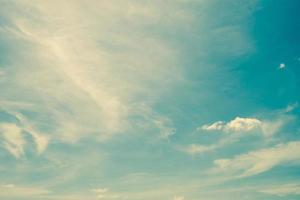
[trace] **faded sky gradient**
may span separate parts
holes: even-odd
[[[89,0],[0,0],[0,199],[11,200],[174,200],[295,200],[300,198],[300,19],[299,13],[300,1],[291,0]]]

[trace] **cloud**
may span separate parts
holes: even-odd
[[[220,121],[215,122],[211,124],[207,124],[197,128],[197,130],[212,131],[220,131],[228,133],[251,133],[255,131],[257,132],[261,132],[264,136],[271,136],[278,132],[284,125],[292,119],[292,116],[285,115],[285,113],[280,113],[275,119],[269,120],[265,120],[267,119],[262,120],[255,118],[247,118],[237,117],[234,119],[228,122]],[[288,112],[295,107],[288,107]]]
[[[29,134],[33,139],[36,146],[36,150],[38,154],[39,154],[43,153],[46,149],[48,145],[49,141],[49,137],[44,134],[43,134],[35,128],[19,113],[8,113],[18,121],[16,122],[6,122],[0,123],[0,133],[2,136],[4,140],[4,148],[14,156],[17,158],[19,158],[25,154],[25,144],[29,144],[26,140],[26,134]]]
[[[290,104],[288,105],[285,110],[286,113],[290,112],[298,108],[299,107],[299,103],[298,102],[294,102],[296,103]]]
[[[180,148],[180,150],[185,152],[189,154],[199,154],[207,152],[214,150],[218,148],[218,145],[205,145],[195,144],[191,144],[186,147],[182,148]]]
[[[231,121],[230,121],[227,123],[222,121],[218,121],[214,123],[206,125],[204,125],[200,128],[203,130],[212,131],[219,130],[217,131],[234,132],[248,132],[257,129],[261,128],[263,123],[259,119],[253,118],[246,118],[236,117],[236,118]]]
[[[279,196],[284,197],[282,196],[293,195],[300,195],[300,184],[298,183],[292,183],[288,184],[284,184],[277,186],[266,188],[258,191],[267,194]]]
[[[280,69],[284,69],[286,67],[285,63],[281,63],[281,65],[280,63],[278,68]]]
[[[138,123],[151,124],[148,129],[159,129],[162,139],[174,134],[175,129],[169,126],[171,120],[164,116],[153,117],[149,111],[150,117],[137,108],[144,104],[153,111],[153,104],[167,91],[172,90],[183,78],[181,68],[174,64],[178,58],[178,52],[156,34],[150,35],[147,30],[155,28],[165,28],[167,24],[175,24],[179,27],[184,26],[189,19],[189,13],[183,8],[174,4],[168,5],[173,14],[167,14],[159,2],[148,4],[143,4],[136,1],[100,1],[92,0],[89,5],[83,5],[83,1],[64,2],[62,6],[60,1],[34,2],[26,0],[7,2],[5,9],[1,7],[1,15],[8,21],[1,28],[0,34],[11,47],[19,46],[6,54],[12,61],[7,68],[3,68],[3,79],[0,86],[1,94],[0,102],[7,102],[0,107],[6,112],[12,112],[22,116],[22,120],[34,127],[34,132],[30,127],[26,127],[36,142],[38,152],[42,153],[51,139],[61,142],[74,143],[85,137],[91,137],[97,140],[102,141],[121,133],[138,131],[132,119],[136,118],[144,119]],[[68,6],[68,11],[61,9]],[[43,130],[42,134],[37,130]]]
[[[232,136],[224,138],[223,138],[213,144],[209,145],[197,144],[191,144],[185,147],[181,147],[177,149],[184,152],[185,152],[192,155],[196,154],[200,154],[210,152],[221,148],[231,144],[237,141],[238,139],[238,137]]]
[[[269,113],[271,119],[246,118],[237,117],[232,120],[228,122],[222,121],[218,121],[211,124],[206,124],[202,126],[197,128],[197,131],[203,131],[214,132],[214,131],[227,133],[220,139],[213,144],[208,145],[198,144],[191,144],[187,146],[183,147],[179,147],[178,150],[185,152],[189,154],[200,154],[216,150],[237,142],[242,137],[248,135],[244,133],[255,134],[262,134],[265,138],[269,138],[282,129],[286,124],[295,119],[295,117],[289,113],[298,107],[298,102],[293,104],[289,104],[286,108]]]
[[[49,141],[49,137],[44,134],[41,133],[34,128],[26,119],[26,118],[19,113],[15,114],[16,119],[19,120],[19,121],[21,125],[23,130],[30,134],[33,138],[36,145],[36,147],[38,154],[39,154],[43,153],[46,149],[48,145]]]
[[[1,123],[0,126],[0,132],[3,138],[4,144],[4,148],[14,156],[17,158],[21,157],[24,153],[24,146],[26,142],[23,136],[22,131],[19,127],[14,124],[10,123]]]
[[[176,133],[176,129],[172,127],[170,120],[168,118],[164,118],[160,117],[156,119],[155,118],[154,122],[158,129],[159,129],[160,133],[160,138],[164,139],[168,139],[168,138]]]
[[[284,144],[280,144],[275,146],[275,147],[263,149],[236,156],[231,159],[219,159],[214,161],[215,167],[211,172],[222,173],[228,173],[233,174],[239,177],[244,177],[251,176],[265,172],[273,168],[273,167],[287,163],[296,162],[300,162],[300,155],[295,153],[300,151],[300,141],[294,141]]]

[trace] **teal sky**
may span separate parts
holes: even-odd
[[[299,13],[300,1],[293,0],[101,0],[0,0],[0,199],[11,200],[174,200],[295,200],[300,198],[300,19]]]

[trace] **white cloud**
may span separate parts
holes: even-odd
[[[228,122],[222,121],[218,121],[211,124],[206,124],[202,126],[197,128],[197,132],[202,130],[210,132],[213,131],[223,132],[228,133],[219,140],[213,144],[208,145],[194,144],[189,145],[185,147],[178,148],[178,150],[183,151],[189,154],[199,154],[216,150],[236,142],[242,137],[247,135],[243,133],[258,134],[262,134],[265,138],[269,138],[276,133],[280,131],[283,126],[294,119],[294,115],[287,114],[296,108],[297,108],[298,104],[297,103],[291,104],[287,106],[288,107],[271,114],[274,115],[271,120],[265,120],[267,119],[262,120],[255,118],[247,118],[237,117],[232,120]]]
[[[2,135],[4,143],[4,146],[8,152],[9,151],[14,157],[18,158],[24,154],[24,146],[26,142],[23,136],[22,131],[19,127],[14,124],[10,123],[1,123],[0,126],[0,132]]]
[[[211,124],[207,124],[202,126],[202,127],[196,129],[198,130],[202,130],[200,129],[210,131],[219,130],[223,130],[226,125],[226,123],[222,121],[218,121]]]
[[[264,189],[258,191],[260,192],[272,195],[280,196],[295,195],[300,195],[300,184],[298,183],[292,183],[288,184],[284,184],[276,186],[269,187]]]
[[[280,69],[284,69],[286,67],[285,63],[280,63],[278,68]]]
[[[216,166],[211,172],[226,173],[231,173],[236,175],[240,177],[250,176],[258,174],[269,170],[278,165],[284,164],[288,162],[300,162],[300,154],[294,153],[300,151],[300,141],[293,141],[295,142],[290,142],[286,144],[280,144],[274,147],[270,148],[263,149],[240,155],[237,156],[231,159],[223,159],[215,160],[214,162]]]
[[[262,120],[255,118],[245,118],[237,117],[234,119],[228,122],[220,121],[215,122],[211,124],[207,124],[200,127],[196,130],[215,131],[222,131],[228,133],[251,133],[255,131],[261,132],[264,136],[271,136],[278,132],[284,125],[292,119],[292,117],[281,113],[277,118],[270,120]]]
[[[221,121],[216,122],[212,124],[202,126],[201,129],[204,130],[210,131],[217,130],[228,132],[248,132],[256,129],[261,128],[263,123],[259,119],[253,118],[245,118],[237,117],[231,121],[228,122],[228,123]]]
[[[249,131],[256,129],[260,127],[262,123],[261,121],[255,118],[242,118],[238,117],[226,124],[225,129],[225,131],[232,131],[236,132]]]

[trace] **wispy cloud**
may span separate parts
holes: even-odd
[[[25,198],[40,199],[52,193],[49,190],[37,187],[32,187],[22,186],[11,184],[3,184],[1,185],[0,186],[0,197],[6,199],[16,198],[20,199]]]
[[[292,183],[288,184],[284,184],[276,186],[271,186],[258,191],[260,192],[272,195],[279,196],[284,197],[282,196],[295,195],[300,195],[300,184],[298,183]]]
[[[180,150],[185,152],[189,154],[199,154],[207,152],[214,150],[218,148],[218,145],[205,145],[195,144],[191,144],[187,146],[182,148],[179,148]]]
[[[156,98],[172,88],[182,80],[181,69],[173,63],[177,60],[177,52],[158,36],[148,35],[147,28],[161,20],[161,14],[166,15],[159,2],[145,5],[134,1],[93,1],[83,6],[83,1],[64,2],[62,6],[60,1],[36,2],[26,1],[6,3],[6,10],[0,14],[10,22],[1,27],[1,35],[6,38],[12,44],[21,44],[14,54],[9,55],[13,61],[8,68],[3,68],[1,90],[1,102],[9,102],[9,104],[0,104],[3,110],[22,117],[24,124],[32,124],[25,128],[34,138],[40,154],[46,149],[49,140],[53,139],[65,142],[75,142],[84,137],[93,137],[99,140],[104,140],[112,136],[130,130],[135,131],[135,124],[130,119],[137,117],[143,120],[138,123],[153,124],[149,129],[158,129],[162,138],[166,138],[173,134],[175,129],[170,126],[172,120],[158,114],[148,116],[140,109],[141,105],[146,105],[151,111]],[[180,26],[190,19],[189,14],[182,8],[172,4],[173,14],[166,18],[165,24],[174,23]],[[37,133],[43,128],[43,134]],[[68,7],[67,11],[60,8]],[[31,106],[21,107],[22,104]],[[10,10],[17,10],[11,14]]]
[[[4,140],[3,144],[4,148],[17,158],[19,158],[25,154],[25,143],[29,144],[26,140],[26,135],[29,134],[33,139],[36,146],[36,150],[38,154],[42,153],[46,150],[49,140],[48,136],[47,136],[34,128],[21,114],[11,114],[11,116],[15,117],[17,121],[16,123],[10,122],[6,122],[0,123],[0,133],[2,136]]]
[[[14,124],[10,123],[1,123],[0,126],[0,134],[1,134],[3,138],[3,142],[4,148],[14,156],[17,158],[18,158],[24,154],[24,146],[26,142],[23,136],[22,131],[19,127]]]
[[[233,158],[229,159],[219,159],[214,161],[215,167],[211,172],[222,173],[226,173],[231,174],[237,177],[244,177],[251,176],[265,172],[273,168],[273,167],[287,163],[296,162],[300,162],[300,155],[294,152],[299,152],[300,148],[300,141],[295,141],[284,144],[279,144],[274,147],[262,149],[239,155]]]

